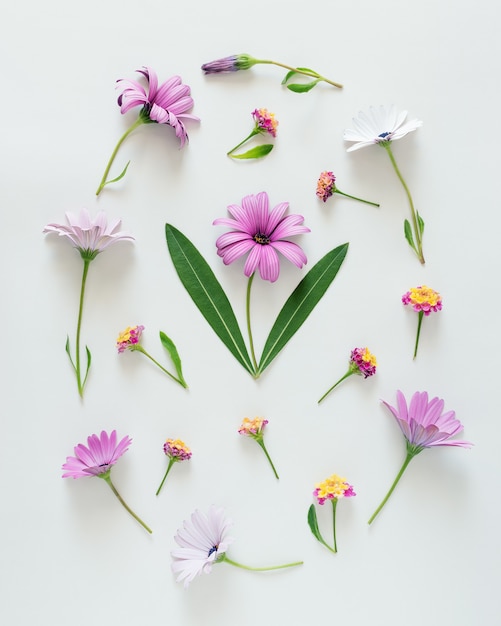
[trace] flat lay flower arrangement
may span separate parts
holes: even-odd
[[[165,225],[166,258],[170,261],[186,293],[180,290],[174,306],[191,307],[191,301],[232,356],[254,380],[258,380],[273,362],[278,373],[287,354],[281,354],[315,309],[329,289],[336,300],[334,280],[340,271],[347,272],[348,241],[318,253],[319,260],[309,261],[301,245],[304,237],[315,237],[303,215],[305,207],[289,206],[286,188],[280,197],[262,190],[253,180],[254,192],[236,199],[221,193],[220,206],[213,207],[214,216],[226,210],[228,215],[207,221],[206,237],[214,242],[212,258],[204,258],[194,241],[168,221]],[[120,138],[108,162],[95,195],[106,197],[108,185],[125,185],[130,160],[114,174],[115,160],[128,136],[142,125],[170,126],[183,149],[189,144],[187,125],[201,121],[191,112],[195,105],[190,88],[177,74],[161,83],[152,67],[139,68],[139,80],[120,78],[117,82],[119,111],[124,115],[140,106],[138,117]],[[223,508],[214,503],[207,511],[197,509],[181,523],[174,539],[170,566],[177,580],[187,587],[197,576],[210,573],[219,562],[255,572],[290,569],[303,564],[295,553],[287,564],[266,564],[266,553],[260,565],[243,565],[226,554],[233,541],[230,531],[233,524]],[[66,223],[48,223],[42,232],[66,238],[79,253],[83,261],[75,338],[62,340],[83,403],[93,356],[86,342],[83,358],[82,335],[92,333],[83,323],[87,277],[92,259],[116,242],[133,242],[135,237],[121,230],[121,220],[108,218],[102,209],[94,216],[85,208],[78,215],[66,212]],[[444,413],[444,400],[417,390],[408,402],[402,392],[398,390],[396,408],[384,399],[381,404],[394,418],[405,439],[406,453],[402,466],[386,495],[368,521],[370,526],[382,511],[413,458],[429,447],[470,447],[474,444],[456,437],[464,428],[452,409]],[[422,267],[425,262],[423,247],[424,223],[393,153],[393,142],[422,127],[419,119],[407,119],[407,111],[399,112],[394,105],[380,105],[358,113],[342,136],[351,152],[374,145],[384,148],[406,196],[411,218],[403,221],[403,235]],[[119,359],[137,359],[128,353],[141,353],[149,367],[162,370],[170,393],[186,394],[179,401],[189,403],[189,393],[180,353],[172,337],[179,337],[177,330],[159,331],[154,357],[147,348],[155,339],[142,324],[121,327],[114,340]],[[124,501],[111,479],[112,468],[133,443],[128,435],[119,440],[115,430],[98,434],[89,434],[86,445],[79,442],[62,466],[63,478],[99,477],[105,481],[124,508],[150,535],[153,531]],[[340,510],[372,497],[366,493],[352,501],[356,489],[344,477],[334,474],[314,485],[313,500],[304,520],[321,546],[333,554],[338,552],[336,521],[339,500],[349,500]],[[327,373],[323,389],[310,389],[313,417],[317,404],[335,405],[338,384],[353,376],[366,380],[343,385],[359,395],[385,372],[367,346],[358,346],[332,359],[334,375]],[[318,85],[342,89],[342,85],[308,68],[237,54],[201,65],[205,74],[228,74],[262,65],[275,65],[287,71],[281,85],[293,93],[306,94]],[[260,159],[270,153],[275,144],[259,142],[276,140],[279,123],[276,114],[263,107],[250,110],[253,125],[247,135],[226,153],[229,158],[241,161]],[[163,476],[148,488],[159,500],[168,498],[170,484],[195,465],[196,453],[177,435],[159,442],[158,453],[167,457]],[[252,286],[256,279],[267,282],[283,303],[275,319],[269,319],[269,330],[262,346],[256,346],[251,313],[261,304],[252,299]],[[416,336],[413,357],[417,356],[423,318],[442,310],[442,295],[423,284],[395,296],[395,306],[406,306],[418,313]],[[271,421],[263,417],[244,417],[236,431],[252,449],[254,440],[261,449],[255,462],[267,463],[277,486],[285,469],[273,460],[264,440]],[[334,172],[327,169],[319,174],[315,196],[325,204],[334,194],[384,210],[380,204],[339,190]],[[245,319],[238,320],[234,298],[217,278],[213,268],[222,261],[225,271],[246,281],[244,309]],[[281,266],[286,262],[292,264],[297,286],[289,293],[280,283]],[[332,509],[332,532],[327,533],[317,517],[317,509],[330,501]],[[242,152],[242,145],[257,141],[256,145]],[[279,428],[279,419],[273,419],[273,429]],[[248,119],[249,111],[242,111],[242,120]],[[314,190],[312,182],[312,202],[315,206]],[[204,344],[201,336],[196,345]]]

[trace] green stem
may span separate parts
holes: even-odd
[[[421,329],[422,321],[423,321],[424,313],[423,311],[419,311],[418,314],[418,325],[416,338],[415,347],[413,358],[415,359],[417,355],[419,341]]]
[[[189,387],[185,381],[178,378],[166,369],[155,359],[139,344],[135,344],[134,346],[129,348],[132,351],[137,351],[143,354],[148,358],[156,365],[166,374],[172,379],[178,383],[185,388]]]
[[[334,192],[346,197],[365,203],[373,206],[380,207],[380,204],[365,200],[343,192],[336,188]]]
[[[419,226],[416,212],[410,191],[396,163],[391,147],[391,141],[387,141],[380,144],[385,148],[387,152],[396,173],[406,193],[409,202],[414,233],[417,246],[417,255],[421,264],[425,264],[422,246],[422,238]]]
[[[271,60],[256,60],[254,64],[272,64],[297,73],[300,74],[319,79],[341,89],[343,86],[342,84],[332,81],[324,77],[313,71],[308,70],[304,69],[300,69],[278,62]]]
[[[349,369],[344,376],[339,379],[333,386],[329,388],[327,392],[318,400],[318,404],[320,404],[337,386],[344,380],[350,376],[355,373],[355,372],[350,369]]]
[[[125,502],[116,489],[111,480],[110,471],[109,471],[104,474],[99,475],[99,477],[104,479],[110,487],[113,492],[120,502],[133,518],[140,523],[147,532],[151,534],[152,530],[133,512]]]
[[[96,192],[96,196],[98,196],[106,184],[109,172],[116,156],[122,144],[129,135],[139,126],[145,122],[140,116],[126,131],[119,140],[109,160],[100,183],[98,188]]]
[[[83,306],[87,276],[91,259],[83,258],[84,264],[81,286],[78,316],[76,338],[76,348],[75,369],[79,394],[83,399],[83,392],[85,383],[87,379],[88,367],[83,382],[82,381],[80,363],[80,343],[81,327],[83,311]]]
[[[261,133],[259,129],[254,128],[252,132],[243,140],[233,148],[227,152],[227,155],[230,155],[246,142],[256,135]]]
[[[256,439],[257,442],[260,446],[264,452],[270,464],[276,478],[279,479],[279,477],[274,465],[268,452],[264,443],[263,439]]]
[[[336,531],[336,512],[337,502],[338,502],[337,498],[334,498],[330,501],[332,502],[333,514],[333,553],[337,553]]]
[[[247,287],[246,300],[246,311],[247,327],[249,339],[249,344],[254,371],[254,376],[257,377],[258,367],[257,361],[255,353],[250,318],[250,300],[251,288],[254,277],[254,272],[249,278]]]
[[[392,485],[390,489],[381,503],[369,520],[368,523],[369,525],[374,521],[376,517],[382,509],[391,495],[403,474],[405,470],[414,456],[422,450],[409,449],[409,444],[407,444],[407,455],[405,460]]]
[[[170,458],[169,461],[167,469],[158,489],[156,493],[156,496],[158,496],[169,473],[171,469],[175,462],[175,458]]]
[[[269,571],[287,568],[302,565],[303,561],[294,562],[282,565],[267,567],[252,567],[244,565],[232,560],[225,554],[222,555],[221,562],[225,562],[237,567],[248,570],[253,571]]]

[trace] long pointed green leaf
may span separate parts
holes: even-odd
[[[406,219],[405,218],[404,225],[404,234],[406,239],[415,252],[417,253],[417,250],[414,241],[411,226],[408,220]]]
[[[254,370],[237,321],[230,303],[218,280],[205,260],[188,238],[170,224],[166,224],[165,229],[168,249],[175,268],[181,281],[196,305],[214,331],[245,369],[254,375]]]
[[[308,92],[316,86],[320,81],[317,79],[311,82],[303,84],[299,83],[286,84],[287,89],[297,93],[304,93]]]
[[[187,386],[186,382],[183,376],[182,369],[182,365],[180,357],[176,347],[173,341],[162,331],[160,331],[159,334],[161,342],[164,347],[167,351],[174,365],[179,379],[184,386]]]
[[[419,214],[420,213],[417,213],[417,217],[418,225],[420,232],[421,236],[423,234],[424,230],[424,221]]]
[[[349,244],[347,243],[333,249],[317,262],[305,276],[285,303],[274,324],[266,341],[258,368],[258,374],[262,373],[302,325],[334,279],[345,258]]]
[[[70,360],[72,366],[76,373],[76,368],[72,358],[71,353],[70,343],[69,336],[67,336],[67,340],[65,346],[65,350]]]

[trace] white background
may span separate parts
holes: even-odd
[[[4,6],[0,28],[2,63],[2,308],[4,385],[0,469],[2,504],[0,617],[5,624],[210,625],[301,624],[317,621],[385,626],[494,624],[499,614],[499,413],[496,388],[499,356],[499,10],[493,2],[308,1],[174,3],[89,0],[80,6],[60,0],[30,1]],[[205,256],[228,294],[243,328],[246,282],[240,261],[226,268],[215,254],[215,238],[225,230],[210,224],[246,194],[268,191],[271,203],[290,201],[290,212],[302,214],[312,233],[298,238],[312,265],[330,249],[349,240],[350,250],[339,275],[303,327],[258,381],[253,381],[213,333],[180,284],[165,246],[164,224],[169,221],[186,234]],[[115,142],[136,117],[136,110],[122,117],[116,104],[115,79],[133,77],[142,64],[155,68],[161,82],[178,73],[191,88],[200,124],[189,123],[190,144],[181,152],[171,127],[143,126],[124,143],[114,167],[115,176],[131,158],[127,177],[95,199],[95,191]],[[101,208],[137,238],[135,244],[121,243],[100,255],[90,266],[82,334],[94,357],[84,401],[80,401],[64,348],[67,332],[74,340],[82,261],[66,240],[41,235],[47,222],[64,222],[64,212],[86,206],[93,215]],[[259,567],[303,558],[303,567],[267,574],[248,573],[222,564],[184,590],[170,574],[170,557],[175,531],[196,507],[205,510],[213,503],[225,507],[235,523],[230,558]],[[449,447],[425,451],[412,462],[385,509],[369,529],[366,522],[388,489],[405,456],[404,439],[380,399],[394,403],[397,388],[409,396],[418,389],[442,397],[465,426],[464,438],[476,443],[472,451]],[[424,247],[427,264],[422,268],[403,239],[402,224],[408,213],[406,198],[384,151],[374,146],[348,155],[341,134],[359,110],[388,102],[424,121],[422,128],[394,144],[394,153],[426,224]],[[134,439],[131,448],[113,469],[114,482],[126,501],[155,530],[151,537],[123,510],[102,480],[61,480],[61,464],[89,434],[113,429]],[[203,76],[201,63],[242,52],[311,68],[345,84],[343,91],[321,85],[308,94],[293,94],[279,85],[284,72],[269,65],[227,76]],[[314,485],[334,472],[346,476],[358,495],[338,505],[338,555],[333,555],[313,539],[305,519]],[[157,337],[160,328],[174,339],[182,356],[189,392],[174,384],[138,353],[116,354],[115,338],[126,325],[145,324],[144,345],[155,357],[166,359]],[[305,272],[285,262],[275,285],[255,279],[252,303],[258,353],[281,306]],[[251,131],[255,107],[273,110],[280,123],[273,153],[257,162],[231,162],[225,152]],[[445,309],[424,321],[418,359],[411,360],[418,316],[399,301],[408,288],[424,283],[441,292]],[[345,371],[351,348],[366,345],[379,359],[378,373],[369,380],[351,376],[319,408],[315,401]],[[243,416],[268,418],[266,441],[281,477],[276,482],[258,445],[236,433]],[[191,462],[174,467],[159,498],[154,495],[167,463],[161,447],[166,437],[181,437],[194,450]],[[334,170],[341,190],[382,203],[378,209],[336,196],[323,205],[314,195],[318,174],[323,170]],[[330,539],[330,506],[318,510],[321,527]]]

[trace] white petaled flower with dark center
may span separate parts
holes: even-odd
[[[222,560],[228,547],[233,541],[233,537],[228,536],[229,529],[233,524],[232,520],[226,517],[224,509],[212,505],[206,515],[197,509],[188,520],[184,521],[183,528],[178,529],[175,540],[180,547],[172,551],[171,555],[173,559],[172,570],[177,576],[177,582],[183,582],[186,589],[194,578],[203,573],[207,574],[211,572],[213,564]]]
[[[382,105],[378,106],[371,106],[368,113],[360,111],[357,117],[352,120],[353,129],[346,129],[343,134],[343,139],[350,142],[356,142],[346,150],[348,151],[354,151],[373,144],[382,144],[399,139],[411,132],[422,126],[422,121],[417,119],[410,120],[405,122],[407,115],[407,111],[397,112],[395,105]]]

